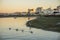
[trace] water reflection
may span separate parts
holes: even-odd
[[[0,39],[3,40],[1,39],[6,40],[60,40],[60,33],[55,32],[47,31],[41,29],[31,28],[31,29],[25,25],[28,20],[26,17],[23,17],[15,19],[11,18],[0,18]],[[29,20],[34,19],[36,18],[32,18]],[[8,29],[9,29],[9,30],[8,31]]]

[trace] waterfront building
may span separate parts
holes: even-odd
[[[57,9],[60,14],[60,6],[57,6]]]
[[[21,12],[21,15],[27,15],[27,12]]]
[[[42,7],[37,7],[35,12],[37,13],[35,14],[42,14]]]
[[[44,15],[52,15],[54,11],[50,8],[43,10]]]
[[[56,6],[58,7],[54,9],[54,15],[60,15],[60,6]]]

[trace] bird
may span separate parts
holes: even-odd
[[[14,29],[17,31],[18,31],[18,29]]]
[[[8,29],[11,30],[11,28]]]
[[[20,30],[23,32],[24,32],[24,30]]]
[[[33,31],[30,31],[30,33],[33,33]]]

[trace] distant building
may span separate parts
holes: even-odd
[[[8,16],[7,15],[9,14],[7,13],[0,13],[0,15]]]
[[[21,12],[14,12],[14,14],[19,15],[21,15]]]
[[[36,14],[41,14],[42,12],[42,7],[37,7],[36,10]]]
[[[21,12],[13,12],[15,13],[11,13],[8,15],[21,15]]]
[[[57,6],[57,9],[60,14],[60,6]]]
[[[49,15],[53,14],[54,11],[50,8],[46,9],[43,11],[44,15]]]
[[[26,15],[28,13],[26,12],[21,12],[21,15]]]
[[[60,15],[60,6],[56,6],[58,7],[54,9],[54,15]]]

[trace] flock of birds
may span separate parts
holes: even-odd
[[[16,31],[20,31],[18,30],[20,29],[15,29]],[[28,17],[28,20],[30,20],[30,17]],[[9,30],[12,30],[12,28],[9,28]],[[33,33],[33,31],[29,31],[31,33]],[[21,31],[24,32],[24,30],[19,30]],[[31,26],[30,29],[31,30]],[[15,18],[16,20],[16,17]]]
[[[34,32],[32,31],[28,31],[32,34]],[[20,31],[18,30],[20,29],[15,29],[16,31]],[[24,32],[24,30],[20,30],[21,32]],[[9,30],[12,30],[12,28],[9,28]]]

